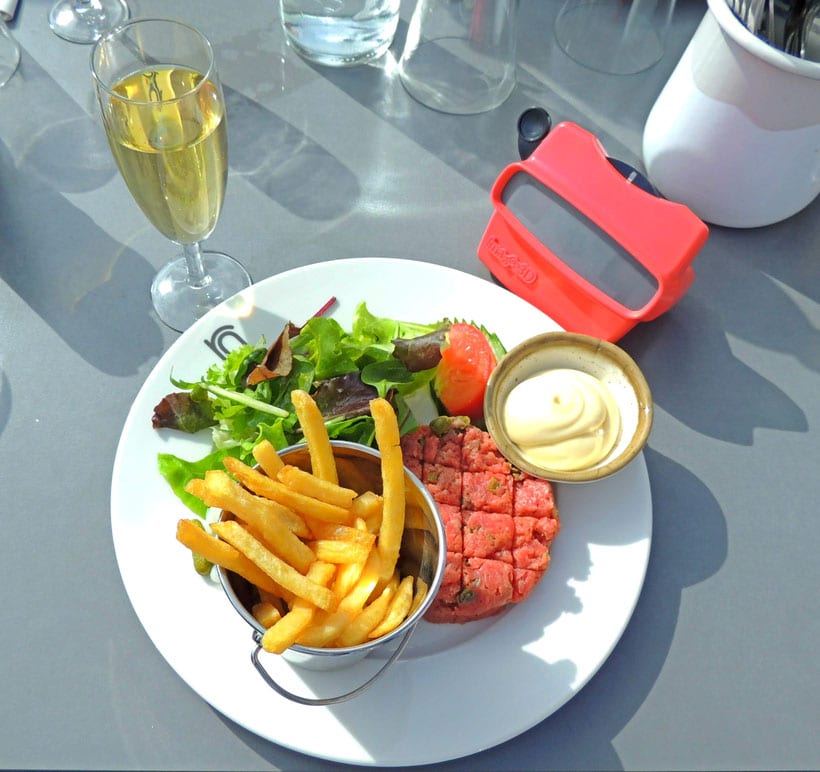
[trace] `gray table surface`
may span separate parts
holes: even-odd
[[[58,39],[47,27],[48,0],[21,0],[12,30],[23,48],[21,69],[0,93],[0,507],[2,511],[2,615],[0,623],[0,765],[7,768],[332,769],[338,766],[264,741],[218,714],[180,679],[153,646],[129,604],[116,564],[110,526],[109,494],[113,459],[127,410],[146,376],[177,335],[156,321],[147,292],[151,275],[170,255],[171,247],[143,218],[116,173],[96,117],[89,75],[89,48]],[[695,263],[697,282],[672,312],[631,332],[621,342],[645,370],[656,400],[656,421],[645,455],[652,488],[654,536],[645,585],[631,621],[611,656],[581,692],[550,717],[504,745],[440,765],[444,769],[808,768],[820,766],[820,682],[817,659],[820,636],[820,520],[817,509],[820,442],[820,200],[786,222],[746,232],[715,227]],[[213,41],[231,102],[231,170],[226,206],[210,244],[238,256],[258,280],[298,265],[335,258],[378,255],[431,261],[490,278],[474,252],[490,212],[488,187],[515,154],[514,122],[523,108],[535,103],[598,134],[611,154],[640,166],[640,137],[647,113],[705,10],[703,0],[679,0],[663,60],[645,73],[624,77],[596,74],[567,59],[551,37],[558,0],[522,0],[519,21],[519,85],[504,106],[478,117],[436,114],[409,99],[393,73],[413,3],[406,2],[394,48],[379,65],[338,71],[310,67],[285,47],[274,0],[222,4],[213,0],[133,0],[134,15],[178,15],[201,27]]]

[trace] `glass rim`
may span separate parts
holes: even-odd
[[[176,94],[173,98],[160,100],[162,103],[169,104],[186,98],[202,89],[208,82],[213,80],[216,65],[213,47],[209,39],[199,29],[188,23],[174,18],[164,17],[141,17],[127,20],[107,32],[94,43],[91,53],[91,71],[95,84],[110,97],[122,102],[140,105],[157,105],[156,101],[144,98],[127,97],[113,90],[113,86],[128,75],[122,75],[110,85],[105,82],[98,71],[98,61],[100,53],[106,44],[119,37],[127,30],[150,22],[167,24],[186,29],[191,32],[201,40],[207,53],[207,67],[201,73],[203,77],[196,85],[180,94]],[[164,62],[160,64],[171,64]]]

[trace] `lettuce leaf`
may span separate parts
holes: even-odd
[[[190,479],[203,476],[210,469],[222,468],[222,461],[227,453],[253,465],[252,450],[259,441],[267,439],[278,449],[301,442],[303,437],[289,396],[295,388],[314,393],[324,383],[344,376],[356,379],[364,389],[391,400],[396,408],[402,434],[419,426],[404,398],[429,385],[435,374],[435,367],[414,373],[394,354],[394,340],[413,338],[430,334],[449,321],[441,320],[429,324],[410,322],[374,316],[362,301],[355,310],[349,333],[335,319],[323,316],[312,317],[289,340],[292,365],[288,374],[269,378],[248,386],[248,375],[266,358],[268,347],[264,339],[255,344],[245,344],[229,352],[224,361],[211,365],[199,380],[191,381],[170,377],[174,386],[189,393],[191,403],[207,402],[213,450],[199,460],[188,461],[166,453],[158,455],[159,469],[179,498],[196,514],[204,517],[205,509],[203,503],[183,490]],[[358,408],[346,406],[342,394],[334,404],[333,389],[324,389],[322,409],[330,437],[372,445],[375,439],[372,417]],[[189,424],[200,429],[202,423]]]
[[[187,461],[171,454],[165,453],[158,454],[158,467],[161,474],[165,477],[175,494],[194,512],[201,517],[205,516],[207,509],[206,505],[198,498],[186,492],[185,487],[192,479],[204,477],[206,470],[217,468],[221,468],[223,458],[227,455],[236,455],[236,451],[224,450],[217,450],[197,461]]]

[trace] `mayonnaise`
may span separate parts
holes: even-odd
[[[617,441],[620,430],[620,412],[614,397],[605,383],[594,376],[579,370],[568,368],[546,370],[525,380],[512,389],[505,402],[503,420],[509,437],[529,460],[538,466],[567,471],[589,467],[604,459]]]

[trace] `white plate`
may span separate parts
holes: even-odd
[[[430,324],[446,316],[479,322],[497,333],[508,348],[533,334],[558,328],[552,319],[493,283],[443,267],[412,261],[371,258],[327,262],[292,270],[259,283],[204,317],[178,339],[152,371],[139,393],[125,423],[114,464],[112,484],[112,530],[118,565],[132,605],[152,641],[174,670],[214,708],[257,735],[306,754],[342,762],[382,766],[433,763],[472,754],[512,738],[546,718],[578,692],[611,653],[630,618],[642,586],[650,548],[652,515],[649,483],[643,454],[617,476],[589,485],[558,486],[557,495],[563,527],[554,545],[551,569],[527,601],[492,619],[462,626],[421,624],[401,660],[365,694],[333,707],[307,707],[287,701],[267,687],[251,664],[251,628],[240,618],[219,588],[208,584],[192,570],[190,553],[174,540],[176,521],[190,515],[157,472],[156,455],[162,451],[199,459],[209,446],[207,433],[194,438],[150,428],[153,406],[172,389],[168,374],[193,381],[218,359],[215,350],[234,347],[238,338],[256,343],[262,335],[272,342],[287,321],[302,323],[334,295],[339,301],[331,313],[348,329],[354,308],[363,299],[374,314]],[[341,671],[317,672],[296,668],[276,656],[262,654],[268,670],[289,689],[326,697],[352,688],[383,663],[374,656]]]

